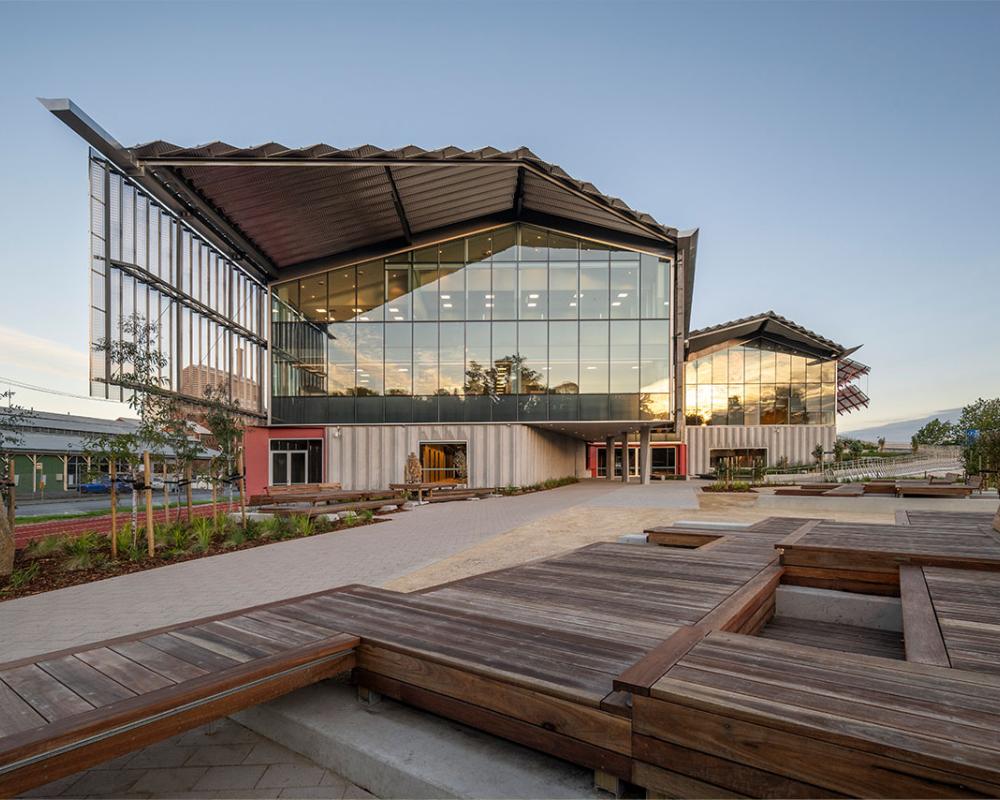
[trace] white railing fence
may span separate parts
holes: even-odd
[[[773,483],[794,482],[810,482],[890,479],[911,476],[921,476],[925,473],[951,472],[962,473],[964,468],[958,453],[919,452],[911,455],[888,458],[878,457],[868,457],[838,462],[830,462],[818,465],[807,471],[767,475],[767,481]]]

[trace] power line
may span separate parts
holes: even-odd
[[[0,383],[20,388],[68,398],[114,403],[118,404],[118,401],[104,398],[97,398],[38,386],[0,376]]]

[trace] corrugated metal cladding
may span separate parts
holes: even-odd
[[[790,465],[813,462],[812,452],[819,442],[827,452],[832,450],[836,435],[836,425],[781,425],[747,426],[709,425],[705,426],[689,426],[685,428],[685,441],[688,447],[688,468],[690,475],[710,472],[710,451],[714,449],[765,448],[768,452],[768,466],[774,466],[784,455]]]
[[[329,426],[326,430],[327,456],[327,480],[340,482],[345,489],[365,489],[380,488],[403,481],[406,458],[410,452],[419,452],[420,442],[467,442],[469,485],[473,487],[494,487],[530,485],[549,478],[584,475],[586,445],[581,441],[556,433],[518,424],[410,425],[375,425]]]

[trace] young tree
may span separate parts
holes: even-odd
[[[141,444],[135,434],[101,434],[85,438],[86,455],[90,457],[92,463],[108,462],[111,520],[111,547],[113,560],[118,558],[117,518],[118,502],[118,473],[125,472],[135,475],[141,462]],[[136,498],[137,492],[133,481],[132,486],[132,529],[133,547],[137,536],[137,507]]]
[[[822,464],[825,452],[824,448],[822,443],[817,443],[812,452],[812,457],[816,460],[817,464]]]
[[[177,400],[172,400],[165,411],[163,425],[165,446],[172,451],[176,470],[179,475],[184,475],[186,480],[190,480],[190,470],[194,463],[202,454],[204,449],[194,433],[194,426],[188,413],[191,409]],[[191,520],[193,513],[190,486],[187,483],[187,519]]]
[[[246,423],[246,416],[240,406],[239,401],[233,398],[228,388],[208,386],[205,390],[205,397],[209,404],[205,416],[205,425],[211,433],[219,454],[215,460],[217,468],[215,472],[230,489],[230,507],[232,503],[232,488],[235,483],[239,488],[242,522],[246,525],[245,478],[243,474],[243,448]]]
[[[13,570],[15,551],[15,500],[16,492],[13,467],[14,457],[13,448],[22,443],[23,439],[19,429],[32,417],[32,412],[12,403],[13,392],[0,392],[0,401],[7,401],[8,405],[0,408],[0,577],[10,575]]]
[[[847,446],[844,440],[840,439],[837,439],[834,444],[833,449],[835,461],[839,462],[843,461],[843,457]]]
[[[877,439],[877,446],[880,453],[885,451],[886,440],[884,436]]]
[[[158,346],[158,324],[149,322],[141,315],[134,313],[122,321],[120,338],[110,341],[102,338],[93,345],[94,350],[103,354],[111,365],[113,382],[127,390],[127,405],[138,415],[139,423],[133,441],[139,453],[162,450],[166,442],[165,429],[170,416],[171,398],[162,391],[164,380],[162,373],[169,362]],[[133,464],[132,504],[133,532],[137,529],[137,494],[140,486],[146,492],[147,520],[150,516],[151,492]],[[154,532],[151,525],[146,524],[147,552],[152,557],[155,547]]]

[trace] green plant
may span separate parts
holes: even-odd
[[[342,524],[346,527],[352,527],[357,524],[359,517],[354,511],[345,511],[341,517]]]
[[[259,523],[259,534],[260,538],[271,540],[279,540],[285,537],[285,526],[282,518],[275,515],[271,515]]]
[[[369,509],[366,509],[361,511],[358,515],[361,521],[367,523],[373,521],[375,515],[373,510]]]
[[[25,549],[24,557],[29,559],[44,558],[50,557],[59,554],[63,549],[63,537],[58,535],[51,535],[39,539],[35,539],[29,542]]]
[[[290,517],[288,521],[288,527],[292,535],[296,537],[306,537],[311,536],[316,533],[316,527],[312,518],[307,515],[301,514],[297,514]]]
[[[14,593],[26,587],[38,576],[41,566],[38,562],[32,562],[28,567],[14,568],[9,577],[7,585],[3,591],[9,593]]]
[[[105,559],[103,548],[106,537],[95,532],[88,532],[77,536],[65,537],[62,549],[63,555],[62,568],[68,571],[75,571],[89,569],[102,563]]]
[[[244,535],[247,541],[254,541],[260,538],[261,533],[260,529],[260,525],[256,520],[248,519],[244,528]]]
[[[230,549],[242,546],[247,540],[246,529],[237,525],[229,528],[223,541],[223,546]]]
[[[117,546],[119,559],[134,561],[139,560],[144,553],[144,549],[139,545],[139,540],[130,523],[126,523],[117,533]]]
[[[163,525],[154,526],[154,538],[157,546],[165,557],[175,557],[187,553],[192,544],[192,536],[183,520]]]
[[[204,553],[211,549],[214,538],[214,530],[212,520],[206,517],[195,517],[191,524],[191,536],[193,540],[192,549],[198,552]]]

